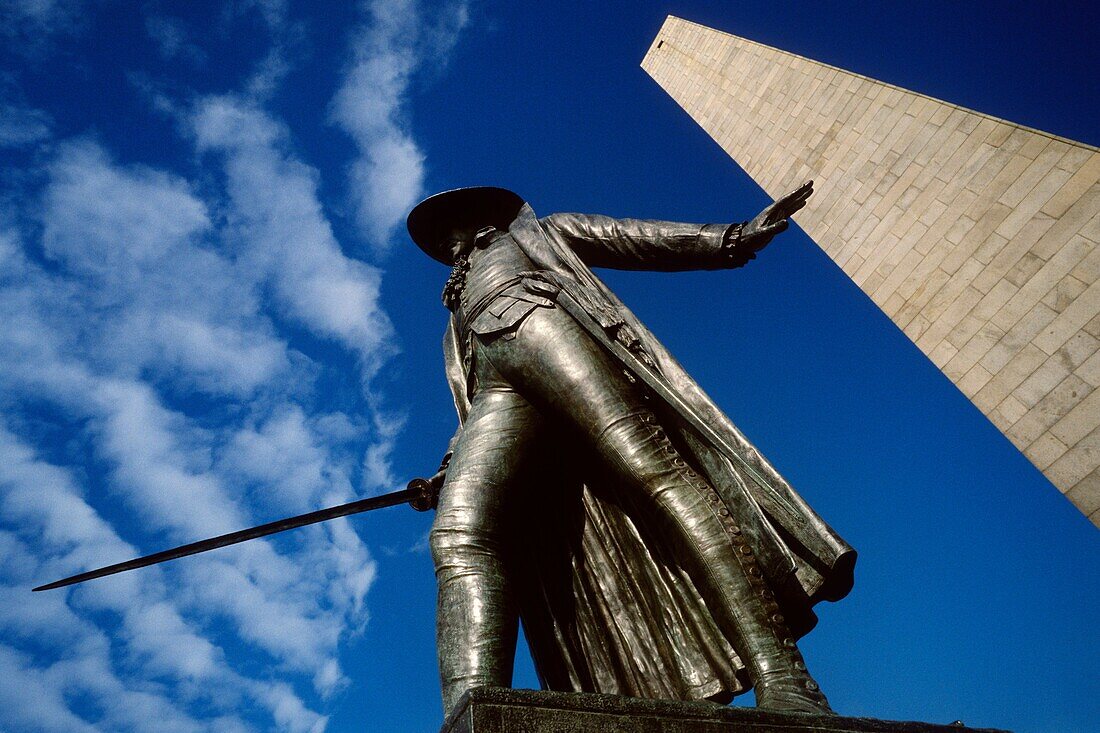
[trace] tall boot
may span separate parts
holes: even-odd
[[[829,715],[835,715],[818,685],[811,677],[772,592],[756,560],[752,547],[715,490],[677,455],[663,429],[651,415],[646,419],[662,452],[669,457],[681,480],[694,489],[694,496],[689,492],[680,493],[676,500],[662,502],[701,550],[699,559],[712,587],[707,595],[721,613],[735,649],[746,665],[755,689],[758,708]]]
[[[428,538],[435,564],[438,587],[437,621],[437,648],[445,716],[449,714],[467,690],[483,686],[509,687],[511,683],[518,629],[518,616],[508,588],[496,538],[460,520],[460,512],[445,511],[438,515]]]
[[[719,583],[724,589],[720,594],[722,603],[731,619],[736,642],[735,647],[748,668],[756,694],[758,708],[821,714],[834,714],[819,686],[811,677],[773,593],[764,578],[751,547],[724,507],[719,510],[719,519],[731,543],[733,557],[712,557]]]
[[[474,688],[484,686],[510,687],[518,631],[516,615],[502,592],[502,584],[484,582],[486,578],[459,577],[440,583],[437,612],[437,649],[441,680],[444,714],[449,715],[465,693]]]

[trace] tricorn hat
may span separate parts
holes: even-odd
[[[414,207],[407,218],[407,227],[413,241],[430,256],[446,265],[453,265],[453,260],[449,252],[442,245],[455,227],[468,227],[477,229],[491,225],[501,230],[507,230],[525,203],[519,195],[506,189],[495,187],[470,187],[441,192],[426,198]]]

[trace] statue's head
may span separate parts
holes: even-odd
[[[456,253],[469,246],[477,232],[487,226],[506,231],[514,220],[525,202],[520,196],[506,189],[494,187],[471,187],[442,192],[426,198],[413,208],[407,219],[408,230],[413,241],[430,256],[447,265],[453,265]]]

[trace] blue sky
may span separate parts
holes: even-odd
[[[434,653],[434,580],[425,542],[430,516],[396,508],[61,591],[30,595],[29,587],[93,566],[393,488],[433,470],[456,421],[442,376],[440,290],[447,272],[407,242],[403,215],[424,193],[487,183],[514,188],[542,214],[566,210],[694,221],[745,220],[768,202],[762,192],[637,66],[668,12],[1003,118],[1100,145],[1096,4],[926,2],[904,10],[882,3],[647,2],[611,3],[368,2],[0,0],[0,497],[0,729],[7,731],[424,731],[441,721]],[[844,602],[819,607],[820,625],[803,643],[814,674],[842,713],[1054,732],[1100,729],[1100,676],[1096,670],[1097,533],[796,227],[742,271],[679,274],[607,273],[607,279],[801,492],[861,552],[855,590]],[[521,649],[516,685],[536,685]]]

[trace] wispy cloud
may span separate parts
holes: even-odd
[[[84,19],[85,0],[4,0],[0,5],[0,36],[6,39],[12,50],[31,56],[41,55],[51,48],[56,37],[73,32],[80,28]]]
[[[368,374],[377,366],[379,357],[385,355],[391,336],[391,326],[379,306],[380,271],[343,255],[317,198],[317,172],[291,157],[286,150],[286,128],[244,99],[227,96],[208,98],[199,104],[191,121],[199,150],[222,155],[234,217],[232,222],[241,265],[259,279],[270,284],[281,312],[293,321],[336,340],[359,355]]]
[[[294,62],[290,50],[302,29],[290,17],[284,0],[232,2],[228,13],[259,13],[271,41],[240,90],[219,94],[180,93],[180,80],[158,86],[157,109],[177,122],[192,156],[187,176],[165,168],[118,161],[119,145],[91,136],[57,140],[52,116],[12,97],[0,127],[0,145],[38,147],[17,187],[0,192],[0,504],[0,729],[54,731],[147,730],[150,720],[166,731],[322,731],[324,701],[348,684],[339,656],[341,641],[367,623],[366,597],[377,572],[374,557],[345,519],[175,563],[28,598],[29,586],[171,545],[334,504],[394,485],[389,457],[404,421],[386,410],[372,379],[396,350],[392,326],[380,303],[382,270],[346,255],[320,198],[320,173],[301,158],[293,132],[266,103]],[[359,225],[380,248],[422,190],[423,157],[404,119],[408,88],[427,60],[446,56],[466,19],[461,3],[427,22],[410,3],[369,5],[331,114],[353,136],[363,153],[354,163]],[[26,28],[65,30],[78,20],[81,3],[21,0],[2,11]],[[182,22],[149,14],[145,27],[166,59],[202,53]]]
[[[117,578],[76,591],[68,600],[60,593],[28,599],[26,586],[44,575],[71,572],[106,556],[125,556],[134,552],[85,500],[69,472],[45,461],[4,426],[0,425],[0,500],[6,527],[0,534],[6,564],[0,580],[0,627],[6,644],[0,648],[0,699],[5,727],[50,731],[97,730],[147,730],[150,720],[157,720],[157,730],[194,731],[211,729],[244,730],[250,727],[237,712],[252,705],[266,708],[273,720],[282,717],[280,729],[302,731],[315,730],[324,718],[299,706],[296,716],[285,715],[286,699],[271,700],[266,683],[241,677],[226,664],[224,651],[206,638],[198,625],[182,616],[159,570]],[[195,716],[189,709],[200,702],[218,710],[210,721]],[[118,621],[111,629],[91,620],[106,614]],[[84,699],[86,710],[72,704],[74,699]]]
[[[9,319],[0,343],[0,379],[16,412],[45,399],[79,424],[96,457],[108,467],[105,482],[157,540],[187,541],[245,526],[259,516],[293,513],[351,497],[355,471],[352,446],[332,442],[332,410],[309,417],[293,398],[304,372],[263,307],[266,288],[278,294],[278,309],[317,333],[337,339],[364,363],[377,363],[385,349],[389,326],[375,304],[378,273],[342,257],[313,197],[312,178],[306,168],[269,149],[237,151],[230,145],[228,226],[217,231],[208,209],[185,182],[162,171],[116,165],[101,147],[85,140],[63,145],[47,170],[50,181],[42,197],[41,248],[53,265],[44,267],[27,258],[11,228],[4,238],[0,312]],[[80,593],[131,619],[115,639],[155,677],[171,661],[189,674],[212,666],[225,675],[231,670],[220,653],[196,657],[208,625],[227,618],[241,642],[265,653],[290,672],[308,674],[318,692],[327,695],[344,683],[335,652],[346,623],[364,613],[363,598],[375,573],[372,559],[354,534],[337,527],[314,531],[300,565],[263,543],[188,563],[182,590],[152,610],[137,601],[148,597],[141,587],[105,601],[109,590],[134,581],[115,579]],[[81,543],[80,523],[53,519],[58,544],[75,544],[79,552],[34,574],[37,581],[134,554],[123,541]],[[212,429],[209,415],[170,408],[165,401],[198,392],[223,405]],[[256,453],[267,450],[301,462],[279,482],[256,470]],[[279,695],[252,696],[252,702],[315,718],[288,687]],[[257,252],[272,232],[293,222],[303,253],[275,240],[271,251]],[[150,638],[179,641],[188,624],[198,629],[181,648],[144,648]],[[331,280],[352,303],[309,303],[307,297],[333,298],[323,285]],[[232,485],[243,473],[251,477],[244,487]],[[239,688],[253,689],[253,683],[233,677]],[[264,487],[265,494],[248,493],[246,486]],[[246,406],[247,420],[230,418]],[[111,645],[100,662],[110,668]],[[266,186],[249,189],[266,175]]]
[[[290,368],[287,346],[262,313],[254,278],[216,248],[207,207],[182,179],[143,167],[122,168],[112,164],[103,148],[86,140],[63,144],[59,154],[47,168],[51,181],[43,196],[42,241],[44,252],[72,276],[51,283],[65,290],[74,313],[62,312],[53,318],[57,329],[71,332],[72,339],[101,339],[112,347],[91,355],[101,369],[133,379],[144,372],[205,393],[247,395]]]
[[[394,231],[399,227],[410,208],[423,193],[425,166],[424,156],[411,130],[406,107],[408,94],[415,75],[426,65],[430,68],[444,63],[468,18],[466,2],[451,3],[433,11],[430,19],[415,0],[375,0],[363,5],[367,20],[355,33],[352,49],[352,60],[332,104],[332,119],[355,140],[361,156],[350,166],[349,179],[360,229],[367,240],[378,252],[384,252]]]
[[[246,84],[246,91],[250,98],[257,101],[268,99],[275,93],[283,79],[292,67],[292,49],[301,39],[303,32],[302,27],[290,19],[287,0],[232,0],[228,6],[230,13],[257,12],[266,26],[270,37],[270,47],[267,53],[256,65],[253,73]]]
[[[356,471],[355,448],[330,425],[341,420],[331,409],[311,414],[297,400],[305,373],[265,310],[262,292],[277,284],[278,262],[257,268],[244,249],[227,256],[243,235],[244,222],[263,216],[264,203],[253,200],[246,213],[230,203],[227,229],[213,226],[207,206],[183,180],[161,171],[115,164],[98,144],[80,141],[61,145],[46,171],[49,181],[41,200],[41,248],[49,262],[41,265],[26,255],[18,232],[9,227],[0,240],[0,315],[9,319],[0,339],[0,380],[8,413],[31,417],[34,404],[52,404],[105,468],[101,480],[111,493],[82,498],[61,469],[37,460],[9,433],[0,490],[5,528],[39,527],[37,547],[25,549],[24,571],[8,591],[24,593],[28,584],[135,554],[93,508],[107,499],[121,503],[142,523],[130,542],[188,541],[245,526],[260,517],[293,513],[352,497]],[[337,526],[312,531],[308,547],[285,554],[262,541],[165,571],[184,576],[176,591],[168,591],[157,571],[102,581],[73,593],[74,613],[109,611],[123,619],[102,647],[98,664],[117,677],[217,678],[292,730],[308,730],[320,720],[287,685],[278,694],[234,671],[233,658],[211,642],[209,634],[228,621],[238,642],[266,655],[289,673],[307,675],[316,691],[326,696],[343,684],[336,648],[348,623],[355,627],[374,573],[374,562],[354,533]],[[365,339],[354,329],[342,331],[307,309],[306,327],[348,337],[346,346],[366,362],[387,332]],[[361,289],[372,280],[331,250],[320,261]],[[275,453],[295,462],[296,470],[280,477],[258,470],[258,457]],[[7,661],[38,684],[53,679],[16,654]],[[36,466],[39,474],[52,476],[59,496],[44,497],[35,472],[10,473],[18,466]],[[198,411],[168,405],[194,393],[204,395],[208,406]],[[156,703],[186,708],[189,701],[169,698]],[[128,661],[118,670],[114,657]],[[298,315],[293,298],[286,307]]]
[[[198,65],[205,63],[207,57],[205,52],[191,40],[191,35],[182,20],[150,10],[146,11],[145,25],[147,33],[157,44],[159,52],[164,59],[183,59]]]
[[[0,15],[13,24],[25,24],[41,31],[51,31],[71,23],[85,5],[84,0],[6,0]],[[17,29],[9,25],[7,31],[16,31]]]
[[[53,119],[43,111],[17,105],[0,103],[0,147],[19,147],[41,141],[49,137]]]

